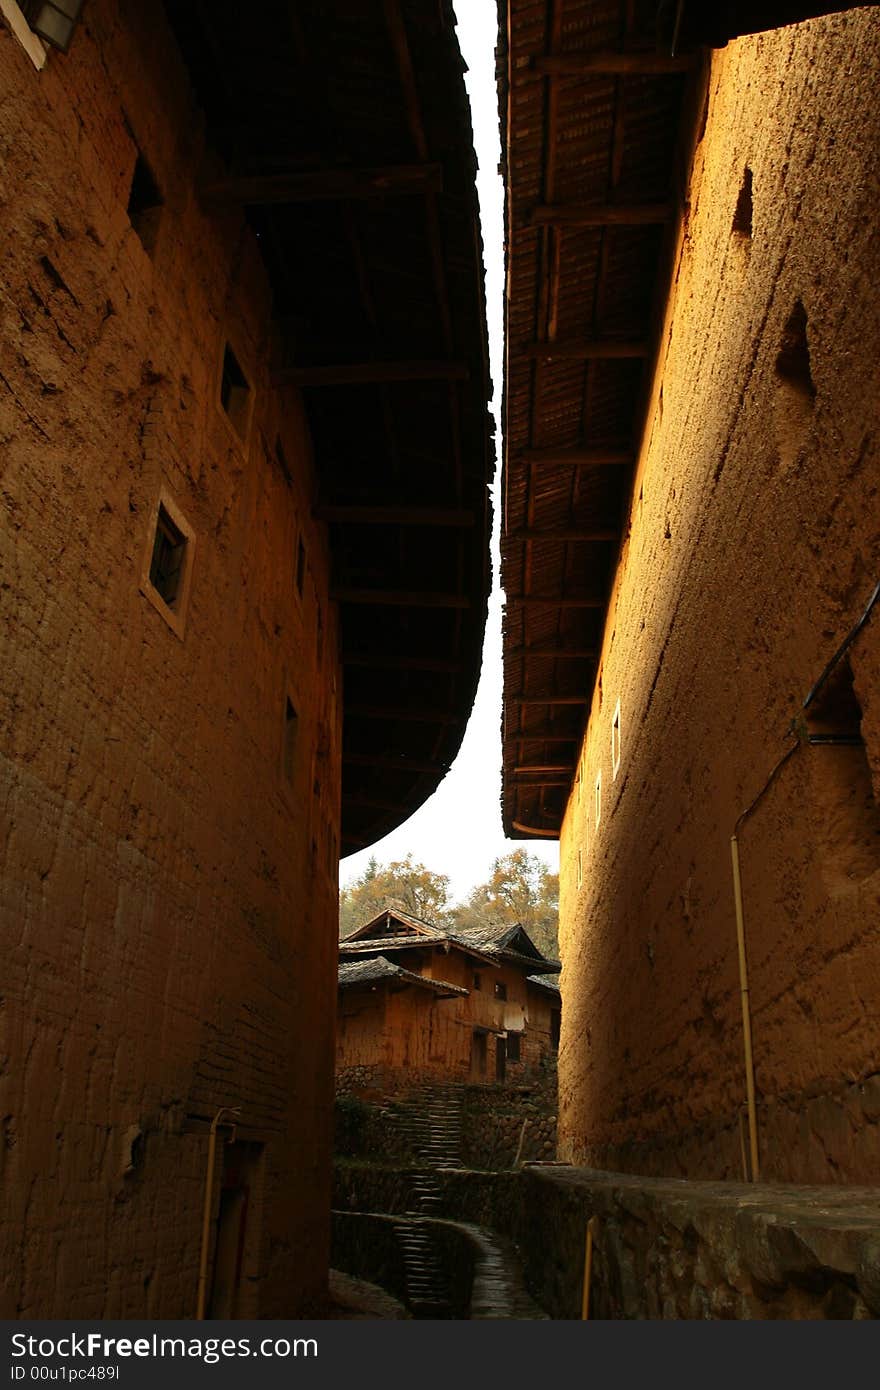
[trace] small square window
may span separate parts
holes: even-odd
[[[142,154],[138,152],[128,199],[127,212],[132,226],[148,255],[152,256],[155,249],[163,201],[153,174]]]
[[[175,609],[180,597],[187,543],[187,538],[174,523],[164,505],[160,504],[157,516],[153,549],[149,575],[151,584],[170,609]]]
[[[158,501],[144,557],[140,586],[142,592],[182,640],[184,633],[184,623],[191,581],[195,538],[193,530],[169,494],[163,490]]]
[[[63,52],[67,52],[72,38],[83,0],[22,0],[21,7],[31,29],[44,40]]]
[[[242,439],[246,438],[249,417],[251,389],[242,369],[230,345],[226,343],[224,351],[220,392],[221,405],[237,433]]]
[[[482,987],[481,980],[481,975],[478,973],[473,973],[473,989],[476,991],[480,991]]]
[[[507,1033],[507,1060],[517,1062],[521,1060],[521,1033]]]
[[[290,698],[288,696],[286,700],[285,711],[283,746],[283,772],[285,780],[292,786],[295,779],[295,771],[298,717],[296,710]]]
[[[505,983],[500,981],[496,981],[494,987],[494,992],[495,998],[502,1000],[507,1000],[507,988]]]
[[[620,702],[618,698],[612,722],[611,735],[612,777],[615,778],[619,769],[621,756]]]
[[[595,823],[597,830],[599,826],[601,815],[601,770],[597,773],[595,787]]]

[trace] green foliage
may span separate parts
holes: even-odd
[[[340,936],[345,937],[390,905],[439,926],[480,926],[496,923],[520,923],[543,953],[554,958],[558,955],[557,934],[559,880],[539,857],[521,848],[494,860],[488,880],[474,888],[467,902],[453,906],[449,899],[449,880],[407,857],[384,866],[372,857],[362,876],[340,891]]]

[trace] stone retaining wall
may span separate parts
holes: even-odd
[[[598,1218],[591,1288],[592,1315],[599,1319],[660,1318],[777,1320],[782,1319],[871,1319],[880,1317],[880,1189],[754,1185],[647,1178],[538,1163],[517,1171],[489,1172],[447,1168],[435,1173],[442,1201],[437,1215],[500,1232],[513,1241],[521,1256],[530,1294],[555,1320],[580,1318],[586,1225],[592,1215]],[[405,1210],[413,1173],[383,1170],[355,1162],[336,1166],[336,1206]]]
[[[467,1174],[444,1173],[446,1201],[458,1211],[462,1206],[508,1230],[521,1249],[531,1292],[554,1318],[580,1318],[586,1225],[591,1215],[598,1218],[591,1286],[592,1316],[597,1318],[784,1319],[868,1319],[880,1317],[880,1191],[871,1188],[801,1187],[661,1180],[552,1165],[530,1167],[515,1175],[505,1175],[506,1191],[493,1191],[495,1181],[481,1174],[475,1187]]]

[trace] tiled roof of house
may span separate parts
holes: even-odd
[[[466,995],[469,990],[448,982],[418,975],[409,971],[380,955],[373,958],[340,962],[338,970],[338,988],[344,989],[364,986],[394,980],[404,985],[421,986],[441,996]]]
[[[527,984],[531,984],[545,990],[558,998],[561,997],[560,985],[556,975],[545,974],[541,975],[535,974],[527,977]]]
[[[340,956],[400,950],[410,948],[428,940],[458,948],[495,965],[501,960],[535,971],[539,966],[547,973],[559,973],[560,963],[543,955],[520,924],[496,923],[450,929],[429,923],[395,908],[389,907],[340,942]]]

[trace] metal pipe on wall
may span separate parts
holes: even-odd
[[[207,1289],[207,1272],[210,1243],[210,1230],[213,1205],[213,1187],[216,1152],[217,1132],[221,1122],[231,1127],[232,1134],[227,1142],[232,1142],[235,1134],[235,1122],[241,1114],[241,1107],[220,1107],[215,1115],[210,1128],[202,1228],[202,1232],[197,1300],[196,1320],[204,1320]],[[235,1117],[224,1122],[223,1116]]]

